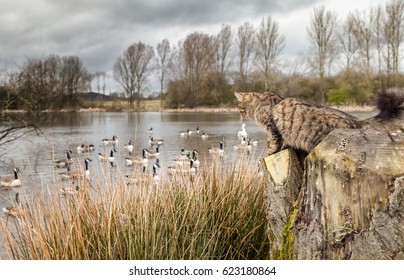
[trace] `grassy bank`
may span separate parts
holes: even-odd
[[[255,164],[242,163],[225,166],[219,161],[214,163],[208,170],[200,171],[194,178],[184,175],[168,177],[156,186],[150,180],[134,185],[127,185],[127,178],[118,174],[111,176],[98,176],[90,182],[78,181],[79,191],[73,195],[60,195],[61,184],[57,183],[49,188],[47,193],[34,195],[27,205],[22,201],[21,212],[16,219],[9,217],[8,221],[2,221],[2,229],[6,237],[5,245],[11,259],[175,259],[268,259],[269,242],[266,230],[267,219],[265,214],[264,195],[264,186],[257,172]]]
[[[184,108],[171,109],[169,108],[162,108],[161,105],[160,100],[145,100],[141,101],[139,107],[131,108],[127,102],[122,100],[115,100],[111,101],[93,101],[84,103],[84,107],[79,110],[82,111],[135,111],[133,110],[142,111],[149,111],[156,112],[160,111],[169,112],[238,112],[238,109],[236,105],[232,107],[206,107]],[[349,112],[370,112],[375,110],[374,106],[343,105],[345,106],[331,106],[334,108],[342,111]]]

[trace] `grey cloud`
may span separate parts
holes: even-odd
[[[159,0],[137,1],[124,0],[118,1],[99,0],[85,1],[74,0],[70,1],[62,0],[12,1],[0,0],[0,36],[1,40],[0,55],[0,61],[7,61],[21,62],[27,57],[39,57],[52,54],[65,55],[78,55],[90,71],[106,71],[110,70],[115,59],[132,43],[140,40],[152,45],[166,37],[156,37],[164,33],[167,28],[172,31],[176,29],[181,33],[181,29],[198,31],[199,26],[216,26],[224,23],[241,24],[250,18],[261,17],[275,13],[287,13],[318,2],[318,0],[307,0],[303,1],[293,0],[250,0],[200,1]]]

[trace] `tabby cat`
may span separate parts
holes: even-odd
[[[276,94],[268,92],[261,93],[255,92],[235,92],[235,96],[239,102],[238,107],[242,116],[247,117],[254,118],[257,124],[268,132],[268,154],[273,154],[283,149],[288,148],[309,152],[326,136],[334,129],[345,128],[380,127],[380,124],[388,123],[394,120],[400,125],[403,125],[404,113],[404,91],[396,88],[392,88],[380,93],[378,103],[378,108],[381,112],[375,117],[362,121],[344,112],[331,108],[312,104],[302,100],[294,98],[284,98]]]

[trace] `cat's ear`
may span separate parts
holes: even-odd
[[[242,94],[238,92],[234,92],[234,95],[240,103],[241,102],[243,101],[243,95]]]

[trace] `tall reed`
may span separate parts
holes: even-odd
[[[225,164],[218,158],[207,168],[201,170],[192,178],[188,175],[165,176],[160,184],[154,185],[151,180],[141,183],[128,185],[125,176],[118,173],[100,174],[89,181],[83,179],[73,183],[81,186],[75,195],[61,195],[58,189],[62,187],[60,181],[48,188],[48,192],[35,195],[27,204],[22,206],[22,213],[16,218],[10,218],[2,223],[7,251],[11,259],[88,259],[170,259],[174,260],[185,259],[268,259],[269,243],[264,198],[264,185],[257,173],[256,167],[246,161],[235,164]]]

